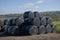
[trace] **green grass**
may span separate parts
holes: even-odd
[[[60,21],[54,21],[53,24],[56,24],[56,32],[59,33],[60,33]]]

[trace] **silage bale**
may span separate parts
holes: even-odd
[[[37,12],[32,12],[34,13],[34,17],[40,17],[40,13],[36,11]]]
[[[7,25],[11,25],[9,26],[15,25],[13,21],[16,19],[13,18],[11,19],[9,19]]]
[[[16,25],[16,26],[20,25],[25,21],[21,18],[16,18],[12,20],[12,25]]]
[[[12,35],[18,35],[20,30],[18,27],[19,26],[11,26],[5,25],[4,28],[4,30],[7,34]]]
[[[5,19],[4,21],[4,25],[7,25],[8,19]]]
[[[56,32],[56,25],[55,24],[51,24],[52,30],[51,32],[54,33]]]
[[[41,25],[46,25],[46,17],[42,17],[41,20]]]
[[[24,12],[24,16],[23,14],[24,19],[27,18],[34,18],[34,13],[30,11],[28,11]]]
[[[51,24],[52,22],[52,18],[47,16],[43,17],[42,16],[41,23],[42,25]]]
[[[29,25],[33,25],[40,26],[40,19],[38,18],[28,18],[24,20],[25,24]]]
[[[5,32],[8,32],[8,28],[11,26],[5,25],[3,27]]]
[[[9,19],[7,25],[12,25],[12,19]]]
[[[5,24],[6,26],[6,20],[1,20],[0,23],[0,30],[5,30],[3,28]]]
[[[38,18],[34,18],[33,24],[37,26],[40,26],[40,19]]]
[[[46,28],[46,33],[51,33],[52,29],[52,28],[49,23],[48,25],[47,23]]]
[[[41,34],[45,34],[46,33],[46,29],[44,25],[41,25],[38,29],[38,33]]]
[[[11,19],[8,19],[4,20],[4,25],[9,25],[9,20]]]
[[[8,33],[12,35],[18,35],[20,30],[19,31],[18,26],[10,26],[8,29]]]
[[[4,21],[2,20],[0,20],[0,26],[3,26],[4,25]]]
[[[16,25],[20,25],[25,21],[21,18],[18,18],[16,21]]]
[[[42,20],[41,22],[42,17],[39,17],[40,23],[41,26],[42,24]]]
[[[23,35],[36,35],[38,33],[38,29],[37,26],[33,25],[25,25],[25,26],[21,28],[21,31]]]
[[[47,23],[50,23],[48,24],[52,23],[52,18],[50,17],[46,17]]]
[[[0,29],[1,31],[4,24],[3,20],[0,20]]]

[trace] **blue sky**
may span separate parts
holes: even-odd
[[[60,11],[60,0],[0,0],[0,14],[4,14],[17,13],[22,13],[26,11],[30,11],[28,10],[33,11],[40,11],[38,12],[43,11]]]

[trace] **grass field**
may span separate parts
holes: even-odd
[[[59,33],[60,33],[60,21],[54,21],[53,24],[56,24],[56,32]]]

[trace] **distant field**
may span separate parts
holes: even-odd
[[[52,23],[56,24],[56,32],[59,33],[60,33],[60,21],[55,21]]]

